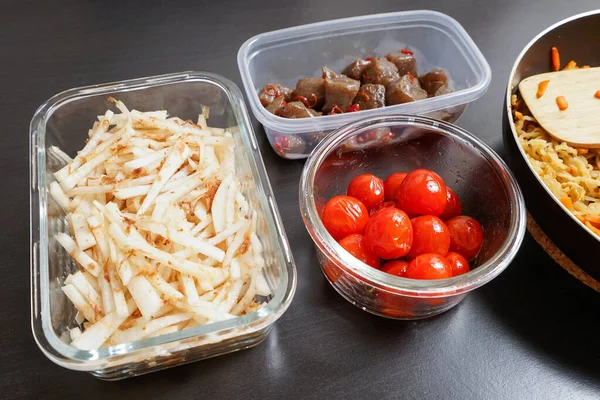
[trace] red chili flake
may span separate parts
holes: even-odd
[[[355,112],[360,111],[360,105],[358,104],[351,104],[347,106],[346,112]]]
[[[372,61],[375,59],[372,57],[369,57],[365,58],[365,61]]]
[[[273,146],[274,150],[281,156],[285,158],[286,152],[291,150],[289,146],[289,138],[286,136],[279,136],[275,138],[275,142]]]
[[[411,55],[412,55],[415,53],[405,48],[402,48],[401,51],[402,54]]]
[[[409,72],[407,72],[408,77],[409,76],[411,83],[412,85],[414,82],[414,76]]]
[[[367,75],[363,73],[362,76],[363,79],[366,80],[370,80],[373,78],[369,76],[367,76]]]
[[[279,96],[279,92],[277,88],[272,84],[269,84],[265,86],[263,90],[265,94],[269,96],[277,97]]]
[[[364,101],[367,101],[368,102],[370,98],[370,96],[366,93],[362,91],[358,93],[357,96],[360,95],[364,97]]]
[[[317,97],[315,93],[312,93],[311,96],[313,99],[313,103],[311,105],[307,105],[308,108],[312,109],[317,103]]]
[[[329,115],[339,114],[343,113],[343,110],[339,107],[336,105],[334,105],[334,106],[330,112]]]

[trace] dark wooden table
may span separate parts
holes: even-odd
[[[472,36],[492,67],[493,81],[485,97],[471,105],[458,123],[487,142],[502,155],[502,101],[508,73],[518,52],[533,36],[555,21],[598,6],[597,0],[495,2],[482,0],[431,1],[372,1],[342,0],[286,2],[282,0],[189,2],[7,0],[0,9],[0,127],[0,170],[3,176],[0,206],[1,247],[0,258],[0,398],[211,398],[382,398],[451,399],[600,398],[600,296],[574,279],[552,261],[528,234],[514,263],[497,279],[468,296],[462,304],[444,315],[420,322],[403,322],[380,319],[359,310],[338,296],[321,275],[311,242],[300,217],[297,201],[297,184],[304,162],[281,160],[269,147],[260,124],[254,123],[298,267],[298,289],[293,303],[264,343],[254,349],[116,383],[102,382],[87,374],[68,371],[49,362],[38,349],[30,332],[27,126],[37,106],[59,91],[78,86],[193,69],[214,71],[241,85],[236,59],[237,49],[246,39],[260,32],[329,19],[400,10],[430,8],[454,16]]]

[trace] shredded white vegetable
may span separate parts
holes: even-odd
[[[67,214],[71,234],[58,233],[56,239],[81,269],[66,277],[62,290],[77,310],[76,326],[66,332],[72,346],[82,349],[93,349],[162,335],[254,312],[260,307],[255,295],[270,296],[263,272],[265,262],[253,222],[257,218],[243,194],[235,170],[234,141],[229,131],[207,127],[208,110],[203,109],[197,124],[177,118],[169,118],[166,111],[129,111],[122,102],[110,99],[122,113],[115,114],[109,110],[91,128],[86,146],[72,159],[57,148],[53,150],[66,165],[54,174],[56,181],[51,183],[49,193]]]

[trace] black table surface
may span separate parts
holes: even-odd
[[[0,127],[0,170],[3,177],[0,201],[2,236],[0,259],[0,398],[65,398],[86,397],[133,398],[387,398],[448,399],[600,398],[600,295],[578,282],[555,264],[528,234],[513,264],[498,278],[468,296],[458,307],[438,317],[415,322],[390,321],[365,313],[341,298],[324,279],[297,207],[298,181],[304,162],[282,160],[270,148],[259,123],[253,121],[298,267],[298,289],[292,305],[278,322],[266,341],[253,349],[123,381],[105,383],[85,373],[66,370],[50,362],[37,348],[30,330],[29,274],[28,124],[36,108],[56,92],[79,86],[187,70],[215,71],[242,86],[236,60],[237,49],[248,38],[261,32],[330,19],[411,9],[433,9],[449,14],[466,28],[492,67],[493,80],[485,96],[471,105],[458,123],[504,155],[501,132],[503,96],[509,71],[521,48],[535,35],[553,22],[598,6],[597,0],[542,1],[431,0],[391,1],[334,0],[286,2],[282,0],[248,1],[83,1],[5,0],[0,9]]]

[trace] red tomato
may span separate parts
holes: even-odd
[[[339,241],[339,244],[347,251],[356,258],[368,265],[374,268],[379,268],[380,264],[379,258],[368,249],[366,247],[364,244],[364,238],[362,234],[352,234]]]
[[[397,208],[397,204],[395,202],[391,201],[386,201],[382,203],[377,207],[369,211],[369,212],[371,216],[375,214],[377,212],[383,209],[388,208]]]
[[[351,181],[348,187],[347,195],[355,198],[361,201],[365,205],[368,210],[375,208],[383,202],[384,198],[384,188],[383,181],[379,178],[371,174],[364,174],[358,176]]]
[[[406,278],[427,280],[442,279],[452,277],[452,269],[450,263],[442,256],[432,253],[428,253],[426,254],[422,254],[418,256],[410,263],[405,275]]]
[[[394,208],[385,208],[373,215],[367,224],[365,231],[365,243],[370,250],[383,259],[393,259],[405,256],[409,251],[412,244],[413,236],[412,227],[409,219],[405,212]]]
[[[398,190],[401,184],[407,175],[407,173],[399,172],[400,173],[395,173],[387,177],[384,183],[384,188],[385,200],[389,200],[394,201],[397,199]]]
[[[447,194],[447,203],[443,213],[438,217],[444,221],[449,219],[462,214],[462,206],[458,197],[454,191],[450,188],[446,186]]]
[[[423,169],[418,169],[410,172],[403,181],[398,191],[398,204],[401,209],[411,216],[422,215],[431,215],[438,216],[442,214],[446,206],[447,200],[446,187],[441,177],[434,172]]]
[[[449,252],[446,256],[446,258],[450,264],[452,269],[453,276],[461,275],[470,271],[470,268],[467,260],[463,256],[458,253],[453,252]]]
[[[339,240],[349,235],[356,233],[362,233],[369,219],[368,212],[365,206],[358,200],[352,197],[346,196],[336,196],[329,200],[325,206],[322,216],[323,223],[328,232],[337,240]]]
[[[408,256],[411,260],[422,254],[429,253],[435,253],[444,256],[447,254],[450,246],[450,237],[449,230],[441,219],[434,216],[428,215],[414,218],[411,220],[413,229],[413,242]]]
[[[483,234],[481,226],[477,220],[467,216],[458,216],[446,221],[446,222],[450,235],[450,251],[458,253],[465,257],[467,260],[471,260],[476,256],[480,249],[483,241]]]
[[[403,277],[409,264],[407,261],[401,260],[394,260],[389,262],[388,262],[381,267],[382,271],[395,276]]]

